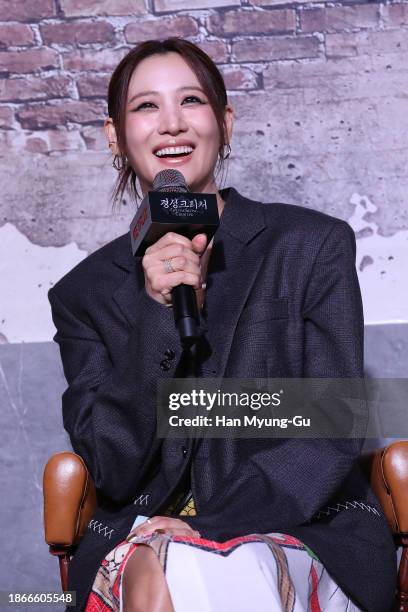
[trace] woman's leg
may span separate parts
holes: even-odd
[[[146,545],[138,545],[127,562],[124,571],[122,581],[122,591],[124,612],[174,612],[173,606],[165,577],[159,561],[156,554],[152,548]]]

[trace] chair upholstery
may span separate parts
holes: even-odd
[[[45,539],[50,548],[50,553],[59,557],[62,590],[68,590],[68,565],[74,549],[85,532],[96,508],[97,502],[95,486],[81,457],[73,452],[61,452],[52,456],[45,466],[43,479]]]
[[[43,489],[44,493],[44,513],[45,539],[50,546],[71,546],[77,544],[85,532],[97,505],[95,486],[81,457],[71,452],[63,452],[55,455],[49,460],[44,471]]]
[[[44,469],[44,515],[45,539],[50,548],[50,553],[59,556],[62,589],[67,591],[67,576],[69,560],[89,524],[97,504],[95,486],[81,457],[71,452],[63,452],[52,456]],[[381,504],[397,545],[403,547],[399,570],[396,610],[400,612],[408,612],[408,441],[397,441],[384,448],[361,456],[360,464]]]
[[[371,483],[382,505],[387,516],[388,522],[393,533],[400,534],[408,534],[408,506],[407,502],[408,490],[408,441],[400,441],[392,444],[383,450],[381,455],[377,453],[373,467]]]

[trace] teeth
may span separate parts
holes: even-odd
[[[161,156],[169,154],[189,153],[193,151],[193,148],[189,146],[179,146],[177,147],[169,147],[161,149],[155,152],[156,157],[157,156]]]

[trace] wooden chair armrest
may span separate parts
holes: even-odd
[[[53,455],[45,465],[43,481],[44,505],[44,517],[45,539],[48,545],[58,554],[58,549],[66,550],[77,544],[83,535],[96,508],[97,503],[95,486],[81,457],[73,452],[63,452]]]

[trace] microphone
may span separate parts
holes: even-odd
[[[153,190],[147,193],[143,199],[130,226],[132,250],[134,256],[143,256],[147,247],[155,242],[167,232],[174,231],[191,239],[199,233],[205,233],[209,243],[219,225],[219,218],[216,194],[190,192],[188,188],[184,177],[180,171],[170,168],[159,172],[155,177],[153,183]],[[192,346],[198,338],[198,330],[199,316],[194,288],[189,285],[182,284],[173,288],[172,293],[173,310],[175,321],[183,348]]]

